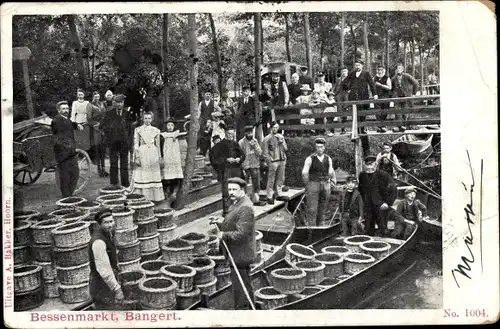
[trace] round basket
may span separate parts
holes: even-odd
[[[117,247],[122,247],[130,245],[130,244],[135,242],[138,240],[137,233],[138,226],[134,225],[132,228],[121,230],[116,230],[115,233],[115,243]]]
[[[140,271],[134,271],[122,272],[118,274],[118,279],[121,284],[122,289],[124,296],[126,300],[135,300],[139,294],[139,283],[144,280],[146,276],[144,272],[139,270]]]
[[[149,308],[156,309],[164,309],[176,304],[176,290],[177,284],[172,280],[168,278],[164,277],[153,277],[151,278],[147,278],[143,280],[139,283],[139,300],[142,306]]]
[[[63,248],[69,248],[74,247],[85,244],[89,242],[91,238],[89,229],[90,223],[88,222],[76,222],[74,223],[66,224],[58,227],[52,230],[52,233],[55,244],[56,247]]]
[[[227,269],[227,270],[222,272],[216,273],[217,282],[216,289],[218,291],[222,289],[231,284],[231,269]]]
[[[53,249],[54,255],[55,265],[62,267],[69,267],[81,265],[89,262],[88,243],[69,248],[59,248],[57,247]]]
[[[316,254],[312,259],[325,265],[324,274],[325,277],[333,278],[343,274],[344,267],[343,260],[342,256],[334,253],[324,253],[320,254]]]
[[[45,281],[43,287],[44,285],[44,296],[47,298],[55,298],[60,296],[59,289],[60,284],[57,280],[53,280],[51,281]]]
[[[110,200],[108,201],[104,201],[102,204],[103,207],[112,210],[116,208],[122,208],[126,206],[125,200]]]
[[[147,261],[140,264],[140,269],[145,273],[146,277],[152,277],[161,276],[160,271],[161,268],[169,264],[168,262],[161,260],[150,260],[152,261]]]
[[[54,258],[53,253],[53,245],[49,244],[33,244],[32,247],[33,257],[36,261],[43,262],[52,262]]]
[[[40,286],[34,290],[23,292],[15,292],[14,297],[14,311],[18,312],[31,310],[36,308],[42,305],[44,301],[44,291],[42,286]]]
[[[366,235],[357,235],[349,237],[348,237],[343,240],[344,244],[351,252],[358,253],[363,251],[360,249],[360,245],[365,242],[372,241],[373,241],[373,237]]]
[[[370,266],[375,262],[375,258],[370,255],[359,253],[351,253],[344,258],[344,272],[350,274],[354,274],[361,271]]]
[[[148,252],[140,253],[141,257],[141,263],[148,261],[154,260],[158,260],[159,257],[161,257],[161,251],[159,247],[158,249]]]
[[[204,180],[203,184],[206,185],[207,185],[211,184],[214,178],[214,175],[211,173],[205,173],[203,174],[202,175],[202,176]]]
[[[193,177],[192,175],[191,185],[191,189],[198,189],[202,187],[203,187],[204,179],[202,176],[198,176],[194,175]]]
[[[141,257],[140,246],[140,242],[141,241],[137,240],[125,245],[123,245],[117,248],[119,252],[117,253],[117,257],[119,262],[126,262],[138,259],[142,258]]]
[[[154,211],[154,215],[158,220],[158,228],[161,229],[166,229],[172,227],[174,224],[174,210],[172,209],[155,209]]]
[[[194,246],[193,252],[193,256],[203,256],[207,254],[209,248],[208,245],[209,238],[207,235],[199,233],[191,232],[189,233],[184,235],[180,237],[180,240],[182,240]]]
[[[68,267],[64,267],[56,266],[58,280],[59,280],[61,284],[66,285],[76,285],[85,282],[89,282],[90,272],[90,266],[88,262],[83,264],[75,266]]]
[[[336,279],[340,279],[338,280],[343,281],[351,277],[351,275],[349,274],[344,274],[340,276]]]
[[[31,226],[33,242],[39,245],[53,245],[54,241],[52,235],[52,230],[65,224],[63,222],[57,219],[50,219],[48,220],[41,221]]]
[[[28,221],[22,220],[15,222],[14,233],[14,246],[18,246],[27,245],[31,243],[31,232],[30,228],[32,225],[32,223]]]
[[[128,205],[129,208],[134,210],[134,219],[136,223],[140,223],[144,221],[148,221],[151,217],[154,217],[154,203],[150,201],[146,200],[145,201],[141,201],[134,204]]]
[[[196,270],[196,274],[194,277],[194,285],[200,285],[205,284],[211,282],[214,278],[214,274],[215,262],[211,258],[207,257],[196,257],[189,266]]]
[[[312,248],[299,244],[295,243],[291,243],[286,246],[286,248],[285,261],[290,265],[292,265],[300,261],[313,259],[312,258],[316,253]]]
[[[56,218],[57,219],[61,220],[61,217],[65,215],[73,213],[76,210],[73,208],[61,208],[49,213],[48,216],[51,216]]]
[[[181,265],[187,265],[191,263],[193,259],[193,252],[194,246],[184,241],[179,239],[174,239],[176,240],[172,240],[161,246],[162,254],[164,260],[172,264]]]
[[[344,257],[351,252],[347,247],[341,246],[328,246],[321,249],[322,254],[323,253],[331,253],[336,254],[342,257]]]
[[[90,212],[87,211],[75,210],[72,212],[61,216],[60,219],[67,224],[79,221],[87,221],[90,217]]]
[[[177,309],[179,310],[183,310],[187,309],[191,306],[196,303],[200,300],[201,292],[199,288],[195,287],[194,289],[188,292],[183,292],[177,291],[176,295],[177,303]]]
[[[262,309],[267,310],[273,309],[285,305],[287,302],[287,295],[280,292],[276,290],[272,287],[263,287],[255,291],[255,297],[262,305]]]
[[[41,215],[41,213],[37,211],[31,210],[20,210],[18,211],[14,211],[14,222],[16,222],[22,220],[29,220],[33,217]]]
[[[316,285],[321,282],[324,278],[324,274],[325,266],[323,263],[317,261],[311,260],[307,260],[305,261],[301,261],[294,264],[295,267],[302,270],[306,272],[306,285],[312,286]]]
[[[58,200],[56,203],[56,205],[61,208],[74,208],[78,206],[78,205],[87,201],[86,199],[81,197],[77,197],[71,196],[72,197],[68,197]]]
[[[217,249],[217,251],[211,250],[210,249],[207,255],[207,256],[214,261],[215,265],[214,272],[215,274],[219,273],[223,273],[230,269],[229,265],[229,261],[226,259],[224,255],[219,253]]]
[[[100,210],[101,206],[101,205],[99,202],[95,201],[86,201],[86,202],[79,204],[76,208],[77,210],[82,211],[88,212],[90,217],[92,217]]]
[[[120,269],[120,272],[139,271],[140,271],[140,265],[141,259],[140,257],[138,258],[130,261],[124,262],[119,262],[118,265]]]
[[[42,277],[44,281],[52,281],[57,279],[57,274],[55,265],[51,262],[36,262],[35,260],[34,265],[42,266]]]
[[[370,242],[361,243],[360,248],[363,252],[372,256],[376,259],[378,260],[383,258],[390,254],[391,245],[390,244],[382,241],[368,241]]]
[[[192,267],[184,265],[165,265],[160,270],[161,275],[171,279],[177,283],[177,292],[188,292],[192,290],[194,283],[194,278],[197,272]]]
[[[12,249],[14,249],[14,265],[18,265],[25,264],[29,263],[31,261],[30,252],[30,247],[26,245],[22,246],[16,246]]]
[[[202,155],[196,155],[194,161],[195,159],[195,170],[199,170],[204,168],[205,166],[205,157]]]
[[[292,298],[297,300],[302,299],[315,294],[323,290],[323,289],[318,286],[314,286],[316,287],[306,287],[301,293],[292,295]]]
[[[255,231],[256,243],[256,250],[261,250],[262,248],[262,243],[263,233],[259,231]]]
[[[326,278],[317,285],[317,286],[323,289],[326,289],[331,287],[337,284],[337,283],[341,281],[337,278],[325,277]]]
[[[124,193],[126,189],[124,187],[120,187],[111,185],[112,186],[107,186],[103,188],[100,189],[99,192],[101,196],[105,195],[116,194],[122,194]]]
[[[304,290],[306,283],[306,272],[301,269],[293,268],[294,269],[286,268],[282,268],[271,271],[271,283],[274,289],[284,294],[294,294],[302,292]]]
[[[173,224],[170,228],[160,228],[157,230],[159,234],[159,240],[161,245],[167,244],[168,242],[173,240],[175,236],[174,232],[177,225]]]
[[[159,249],[159,235],[158,233],[154,234],[154,235],[146,237],[139,237],[139,241],[141,242],[141,253],[144,253],[152,251]]]
[[[14,292],[15,294],[34,290],[38,288],[42,285],[42,267],[37,265],[21,265],[14,268]]]
[[[126,200],[125,200],[127,205],[131,205],[145,201],[147,201],[146,197],[144,195],[133,193],[126,195]]]
[[[208,283],[196,285],[196,287],[200,289],[201,294],[207,295],[211,296],[210,295],[214,294],[217,290],[216,291],[217,278],[214,277],[212,281]]]
[[[138,236],[139,238],[144,237],[150,237],[156,235],[158,230],[158,220],[154,217],[153,217],[148,220],[139,223],[138,226]]]
[[[85,282],[75,285],[68,285],[60,284],[59,289],[60,298],[63,303],[71,304],[78,303],[86,302],[91,300],[90,292],[89,287],[89,282]]]
[[[208,245],[209,251],[208,249],[207,253],[211,251],[212,250],[218,253],[220,245],[220,242],[217,236],[215,235],[209,235],[208,238]]]
[[[116,230],[122,230],[129,229],[134,227],[134,217],[133,219],[134,210],[126,208],[127,207],[116,207],[112,209],[112,216],[115,222],[116,228]]]
[[[122,201],[126,200],[126,196],[122,194],[105,194],[107,195],[102,195],[96,198],[96,201],[103,205],[104,202],[111,201]]]

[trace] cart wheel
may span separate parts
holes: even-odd
[[[77,158],[79,169],[79,177],[76,189],[75,188],[74,195],[80,192],[87,186],[90,181],[92,173],[91,172],[91,160],[87,152],[80,149],[76,149],[77,154]]]
[[[30,171],[28,167],[24,169],[14,172],[14,183],[17,185],[30,185],[34,183],[38,180],[41,175],[43,171],[43,167],[37,171]]]

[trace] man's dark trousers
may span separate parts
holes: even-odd
[[[63,197],[68,197],[72,195],[77,186],[78,181],[79,177],[79,169],[76,154],[65,160],[61,162],[57,165],[58,169],[60,188]]]
[[[129,182],[128,161],[129,147],[127,141],[113,141],[109,147],[110,155],[110,184],[114,185],[118,184],[118,158],[119,162],[121,183],[122,186],[127,187],[131,184]]]

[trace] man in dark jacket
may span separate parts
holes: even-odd
[[[363,230],[362,224],[364,204],[361,195],[356,187],[357,181],[354,176],[348,176],[346,179],[346,190],[343,195],[342,214],[342,227],[343,235],[347,237],[353,235],[361,234]]]
[[[375,232],[375,224],[376,222],[381,235],[388,235],[387,224],[388,216],[394,214],[394,209],[391,207],[395,200],[397,195],[397,188],[391,176],[387,173],[377,169],[376,161],[376,157],[372,156],[367,156],[364,160],[364,168],[359,177],[359,191],[363,199],[364,205],[364,216],[366,225],[365,230],[366,234],[373,236]]]
[[[199,117],[200,129],[198,135],[198,139],[199,141],[202,133],[203,132],[204,132],[207,125],[207,121],[211,118],[211,115],[214,111],[214,102],[212,98],[212,92],[208,89],[206,89],[204,95],[204,99],[199,103],[199,107],[200,119]]]
[[[308,67],[301,67],[301,75],[299,78],[299,83],[301,86],[305,84],[309,85],[312,91],[313,89],[314,91],[314,84],[313,80],[308,74]]]
[[[100,130],[104,132],[109,149],[110,155],[110,185],[119,185],[118,174],[118,161],[119,159],[120,173],[120,179],[122,187],[128,187],[129,185],[128,158],[131,145],[132,131],[132,126],[129,111],[124,109],[124,104],[125,96],[121,94],[115,96],[114,101],[114,106],[111,110],[107,111],[100,125]]]
[[[225,219],[212,220],[219,227],[215,231],[220,239],[225,241],[248,293],[253,303],[254,298],[251,284],[250,269],[250,265],[255,262],[256,256],[255,217],[252,202],[245,194],[246,181],[238,177],[228,179],[229,197],[232,203],[229,207],[229,211]],[[235,309],[250,309],[249,301],[242,289],[240,282],[234,270],[235,269],[231,269],[231,279],[235,304]]]
[[[256,117],[255,112],[255,102],[254,98],[250,94],[250,86],[244,86],[242,90],[243,94],[238,100],[236,113],[235,117],[236,127],[236,138],[238,141],[243,138],[245,134],[244,127],[248,125],[255,126]]]
[[[417,93],[418,87],[418,81],[408,73],[404,73],[404,67],[401,63],[397,65],[396,74],[391,78],[392,84],[392,98],[403,97],[411,97]],[[413,105],[411,101],[406,101],[404,102],[399,102],[396,104],[396,108],[405,109]],[[402,115],[397,115],[398,120],[408,120],[410,114],[404,114]],[[400,132],[407,130],[404,124],[399,127]]]
[[[76,188],[79,177],[79,170],[76,153],[76,145],[74,137],[74,129],[83,130],[83,126],[69,120],[70,109],[68,103],[65,101],[60,101],[56,106],[58,113],[53,119],[51,123],[51,128],[54,135],[54,153],[57,164],[57,170],[59,177],[60,189],[63,197],[67,197],[71,196]]]
[[[89,286],[90,294],[96,310],[119,310],[124,298],[120,283],[118,281],[118,274],[119,270],[118,265],[117,249],[114,242],[115,224],[111,211],[108,209],[104,209],[95,214],[95,221],[99,224],[99,228],[94,231],[91,239],[88,245],[88,252],[90,268],[90,279]]]
[[[347,76],[348,77],[348,67],[342,67],[340,72],[340,76],[337,80],[333,88],[333,91],[336,102],[345,102],[349,100],[348,97],[349,89]],[[344,112],[349,110],[351,106],[342,105],[338,105],[337,108],[339,112]],[[347,122],[347,117],[341,117],[341,122]],[[342,126],[341,132],[342,134],[346,132],[345,128]],[[328,118],[330,123],[333,122],[333,118]]]

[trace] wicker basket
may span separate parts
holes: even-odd
[[[20,293],[34,290],[42,285],[42,267],[37,265],[22,265],[14,268],[14,293]]]
[[[214,175],[211,173],[204,173],[203,175],[202,173],[203,180],[204,178],[203,184],[206,186],[210,185],[212,182],[214,178]]]
[[[160,271],[161,275],[169,278],[173,280],[177,283],[177,292],[183,292],[183,293],[191,291],[193,288],[194,282],[194,278],[196,274],[195,269],[189,266],[183,265],[167,265],[162,267]]]
[[[174,224],[174,210],[172,209],[155,209],[154,212],[154,217],[155,215],[157,219],[158,217],[158,228],[161,229],[166,229],[172,227]]]
[[[125,200],[110,200],[108,201],[104,201],[102,204],[103,207],[112,210],[116,208],[122,208],[126,206]]]
[[[118,274],[118,279],[121,284],[124,296],[126,300],[135,300],[139,294],[139,283],[146,278],[144,271],[136,271],[122,272]]]
[[[207,256],[214,261],[215,265],[214,272],[215,274],[227,272],[226,271],[231,268],[229,266],[229,261],[226,259],[224,255],[219,253],[218,251],[210,250],[209,251],[207,255]]]
[[[54,258],[53,253],[53,245],[49,244],[33,244],[32,247],[33,256],[34,260],[42,262],[52,262]]]
[[[142,306],[153,309],[164,309],[176,304],[176,290],[177,284],[172,280],[168,278],[164,277],[153,277],[151,278],[147,278],[139,283],[139,300]]]
[[[140,253],[141,257],[141,263],[148,261],[154,260],[158,260],[159,257],[161,257],[161,250],[159,247],[158,249],[148,252]]]
[[[130,245],[130,244],[135,242],[138,240],[137,233],[138,226],[134,225],[133,227],[128,229],[122,230],[116,230],[115,233],[115,243],[117,247],[122,247]]]
[[[135,210],[134,217],[135,222],[138,223],[149,220],[152,217],[154,217],[154,203],[150,201],[146,200],[146,201],[137,202],[137,203],[130,205],[128,205],[129,208]]]
[[[131,205],[143,202],[143,201],[147,201],[146,197],[144,195],[133,193],[126,195],[126,200],[125,200],[127,205]]]
[[[37,223],[31,226],[33,242],[39,245],[53,245],[54,241],[52,235],[52,230],[65,224],[63,222],[56,219],[45,220]]]
[[[202,187],[203,187],[204,179],[202,176],[198,176],[194,175],[191,180],[191,190],[198,189]]]
[[[286,304],[288,299],[286,294],[283,294],[272,287],[263,287],[255,291],[255,297],[260,303],[261,301],[262,309],[267,310],[273,309],[282,306]]]
[[[89,282],[85,282],[75,285],[68,285],[60,284],[59,288],[60,298],[63,303],[73,304],[76,303],[81,303],[86,302],[91,300],[90,292],[89,287]]]
[[[200,289],[196,287],[194,289],[188,292],[183,292],[177,291],[176,295],[177,303],[177,309],[179,310],[183,310],[187,309],[194,304],[200,301],[201,293]]]
[[[14,249],[14,265],[18,265],[25,264],[29,263],[31,261],[30,248],[29,246],[25,245],[23,246],[16,246],[12,249]]]
[[[306,272],[306,285],[312,286],[316,285],[321,282],[324,278],[324,274],[325,266],[323,263],[317,261],[311,260],[307,260],[305,261],[301,261],[294,264],[295,267],[302,270]]]
[[[208,243],[208,247],[209,249],[207,253],[211,251],[212,249],[214,252],[218,252],[220,247],[220,242],[217,236],[215,235],[209,235],[208,238],[209,238]]]
[[[345,245],[351,252],[356,253],[362,252],[360,245],[365,242],[372,241],[373,241],[373,237],[366,235],[357,235],[349,237],[348,237],[343,240],[343,241]]]
[[[211,296],[210,295],[214,294],[217,290],[216,291],[217,283],[217,278],[214,277],[212,281],[207,283],[203,284],[196,285],[196,287],[200,289],[201,293],[202,294],[207,295]]]
[[[194,246],[182,240],[175,239],[161,246],[162,254],[164,260],[172,264],[181,265],[187,265],[191,263],[193,259],[193,252]]]
[[[200,170],[204,168],[205,166],[205,157],[202,155],[196,155],[194,161],[195,159],[195,170]]]
[[[90,262],[89,261],[88,243],[69,248],[59,248],[57,247],[53,249],[55,263],[57,266],[64,267],[69,267],[76,266]]]
[[[322,254],[323,253],[333,253],[338,255],[342,257],[343,257],[352,252],[347,247],[339,246],[328,246],[321,249]]]
[[[77,206],[76,209],[80,211],[84,211],[88,212],[90,217],[92,217],[101,209],[101,205],[99,202],[95,201],[87,201]]]
[[[222,289],[231,284],[231,269],[227,269],[226,271],[220,272],[216,274],[217,281],[216,290],[218,291]]]
[[[75,266],[68,267],[64,267],[56,266],[57,276],[61,284],[66,285],[76,285],[85,282],[89,282],[90,272],[90,266],[88,262],[83,264]]]
[[[56,205],[61,208],[76,208],[78,205],[87,201],[86,199],[81,197],[77,197],[71,196],[72,197],[68,197],[58,200],[56,203]]]
[[[70,248],[85,244],[89,242],[91,238],[89,229],[90,223],[88,222],[77,222],[60,226],[52,230],[52,233],[55,244],[56,247],[63,248]]]
[[[59,218],[66,224],[75,222],[80,221],[87,221],[90,217],[90,212],[87,211],[75,210],[73,212],[63,215]]]
[[[152,251],[159,249],[159,235],[157,232],[156,234],[148,237],[139,237],[139,241],[141,242],[141,253],[144,253]]]
[[[137,238],[137,240],[130,243],[126,245],[123,245],[119,247],[117,247],[118,251],[117,256],[119,262],[126,262],[134,260],[142,258],[141,257],[140,246],[140,242]]]
[[[29,245],[31,242],[31,232],[30,228],[32,224],[31,222],[23,220],[22,220],[15,222],[14,233],[14,246],[18,246]]]
[[[73,208],[61,208],[49,213],[48,216],[51,216],[56,218],[60,220],[62,216],[73,213],[76,210]]]
[[[344,274],[340,276],[336,279],[340,279],[338,280],[343,281],[351,277],[351,274]]]
[[[32,264],[37,265],[42,267],[42,279],[45,281],[52,281],[57,279],[57,274],[55,265],[51,262],[36,262],[36,261]]]
[[[140,266],[141,258],[137,258],[137,259],[125,262],[119,262],[118,265],[120,269],[120,272],[136,271],[140,270]]]
[[[312,259],[325,265],[324,276],[327,277],[333,278],[343,274],[344,267],[343,260],[342,256],[334,253],[321,253],[323,254],[318,254]]]
[[[112,186],[107,186],[103,188],[100,189],[99,192],[101,196],[105,195],[116,194],[122,194],[124,193],[126,189],[124,187],[120,187],[114,186],[110,185]]]
[[[370,242],[361,243],[360,248],[363,252],[372,256],[376,259],[378,260],[383,258],[389,255],[391,247],[392,246],[388,243],[381,241],[368,241]]]
[[[294,268],[293,269],[287,268],[282,268],[271,271],[271,283],[274,289],[284,294],[292,294],[299,293],[303,291],[306,285],[306,272],[300,269]]]
[[[174,224],[169,228],[160,228],[158,229],[160,245],[162,245],[166,244],[174,239],[175,235],[175,228],[178,226]]]
[[[154,217],[151,218],[151,219],[138,223],[138,237],[141,238],[150,237],[155,235],[158,234],[158,221],[159,220]]]
[[[191,232],[180,237],[180,240],[182,240],[194,246],[193,252],[193,256],[203,256],[207,254],[209,248],[208,246],[208,242],[209,238],[207,235],[199,233]]]
[[[126,200],[126,196],[122,194],[104,194],[106,195],[102,195],[96,198],[96,201],[103,205],[104,202],[111,201],[124,201]]]
[[[324,289],[330,288],[340,282],[341,281],[337,278],[325,277],[325,279],[318,284],[317,287]]]
[[[299,300],[315,294],[323,290],[323,289],[318,286],[314,286],[316,287],[306,287],[302,292],[298,294],[294,294],[292,297],[292,299]]]
[[[195,269],[196,273],[194,277],[194,285],[202,285],[211,282],[214,278],[214,274],[215,262],[211,258],[207,257],[195,257],[192,262],[189,266]]]
[[[312,248],[299,244],[295,243],[291,243],[286,246],[286,248],[285,261],[290,265],[292,265],[300,261],[307,260],[311,260],[316,253]]]
[[[44,290],[44,296],[47,298],[55,298],[60,296],[59,288],[60,284],[59,281],[55,280],[51,280],[53,281],[45,281],[43,286]]]
[[[28,291],[24,292],[15,292],[14,297],[14,311],[18,312],[31,310],[36,308],[42,305],[44,301],[44,293],[43,286],[39,286],[39,287],[33,290]]]
[[[145,273],[146,277],[152,277],[161,276],[161,275],[160,271],[162,267],[169,265],[169,263],[165,261],[161,260],[150,260],[152,261],[147,261],[140,264],[140,269]]]
[[[375,258],[370,255],[359,253],[354,253],[347,255],[344,259],[344,272],[350,274],[354,274],[365,269],[366,268],[371,266],[375,262]]]
[[[14,211],[14,222],[16,222],[22,220],[29,220],[33,217],[41,215],[41,213],[37,211],[31,210],[21,210],[19,211]]]
[[[256,243],[256,250],[258,250],[258,251],[262,249],[262,243],[263,233],[259,231],[255,231]]]
[[[134,210],[126,208],[127,207],[116,207],[112,209],[112,216],[115,222],[116,228],[116,230],[122,230],[129,229],[134,227],[134,217],[133,219]]]

